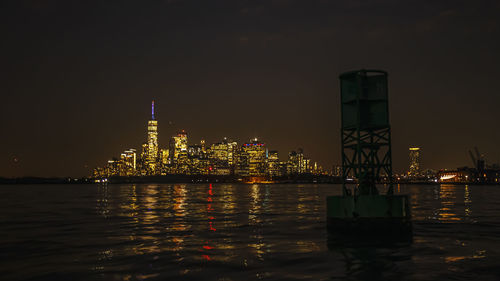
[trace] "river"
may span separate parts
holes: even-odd
[[[0,280],[314,280],[500,280],[500,186],[446,185],[397,185],[396,192],[411,195],[414,234],[413,243],[408,245],[366,246],[328,246],[325,216],[325,196],[340,195],[340,185],[317,185],[301,184],[273,185],[206,184],[27,185],[0,185]]]

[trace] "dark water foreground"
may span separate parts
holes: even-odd
[[[499,186],[427,185],[401,186],[395,189],[412,195],[414,226],[414,243],[409,245],[367,247],[329,246],[325,222],[325,196],[340,194],[340,185],[281,185],[189,184],[129,185],[62,185],[0,186],[0,280],[284,280],[500,280],[500,190]]]

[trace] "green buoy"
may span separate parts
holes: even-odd
[[[342,174],[342,196],[333,196],[327,197],[327,220],[328,232],[334,237],[332,242],[348,240],[366,242],[370,240],[383,242],[411,240],[412,231],[409,195],[394,195],[392,179],[391,133],[389,121],[387,72],[379,70],[368,70],[364,69],[340,74],[341,98]],[[376,184],[385,182],[388,186],[386,194],[379,194]]]

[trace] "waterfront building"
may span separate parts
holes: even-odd
[[[460,168],[456,170],[440,170],[437,174],[437,181],[441,183],[452,182],[459,183],[457,182],[463,183],[474,182],[477,175],[475,170],[473,169],[468,168],[464,167],[465,168]]]
[[[420,148],[416,147],[410,147],[409,150],[409,158],[410,162],[408,175],[411,177],[415,177],[419,176],[420,172]]]

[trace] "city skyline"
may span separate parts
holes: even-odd
[[[89,174],[94,164],[106,162],[109,151],[122,152],[130,146],[138,148],[144,139],[143,120],[149,117],[143,106],[153,99],[162,106],[156,112],[165,121],[157,126],[160,132],[171,136],[180,128],[187,130],[192,138],[214,142],[224,135],[242,140],[255,136],[272,142],[275,150],[288,151],[302,147],[325,168],[340,163],[340,124],[338,75],[349,70],[366,68],[383,69],[389,72],[389,101],[394,171],[399,174],[408,168],[408,147],[422,147],[421,168],[454,168],[471,164],[467,151],[477,146],[490,164],[500,161],[500,132],[497,128],[497,106],[500,102],[496,82],[499,75],[500,50],[500,5],[497,1],[459,2],[451,6],[444,1],[386,2],[288,1],[258,3],[243,1],[222,1],[217,5],[208,1],[178,1],[152,2],[138,7],[134,2],[106,3],[91,0],[83,3],[9,1],[3,4],[2,30],[3,35],[0,91],[4,99],[1,106],[0,177],[38,176],[83,176]]]
[[[140,151],[140,147],[147,143],[151,147],[151,141],[159,143],[158,130],[159,125],[155,115],[155,102],[153,99],[151,106],[151,117],[149,121],[147,121],[148,125],[148,132],[153,126],[157,136],[151,138],[150,133],[146,133],[147,142],[142,142],[138,145],[132,145],[128,146],[124,144],[120,144],[120,147],[123,147],[121,155],[125,154],[131,150]],[[424,164],[422,168],[421,156],[418,156],[419,169],[422,173],[426,170],[436,171],[443,170],[453,170],[459,167],[469,167],[473,168],[473,165],[470,165],[470,160],[466,159],[463,164],[454,167],[450,165],[445,167],[429,167]],[[407,158],[406,163],[400,164],[401,168],[396,170],[394,174],[401,174],[403,175],[411,172],[412,160]],[[60,174],[56,176],[65,176],[82,177],[92,175],[94,168],[99,165],[95,163],[87,163],[85,168],[89,172],[84,175],[74,175]],[[206,143],[208,138],[210,141],[207,142],[211,144],[229,138],[225,135],[218,138],[213,136],[209,138],[202,137],[198,140]],[[326,172],[333,172],[339,165],[340,159],[338,162],[334,162],[329,166],[324,166],[321,162],[317,162]],[[171,127],[171,133],[174,132],[168,139],[175,137],[175,132],[186,131],[183,129],[172,129],[176,125],[171,121],[167,121],[167,127]],[[152,155],[160,153],[161,145],[158,144],[156,153],[154,152],[149,155],[149,159],[152,159]],[[281,154],[278,160],[286,162],[287,158],[285,154]],[[291,145],[292,151],[303,149],[304,147]],[[110,159],[110,156],[102,156],[99,158],[107,160],[98,163],[104,163]],[[498,165],[499,162],[489,160],[488,165]],[[410,154],[411,159],[411,151],[415,149],[419,150],[422,148],[409,146]],[[162,146],[168,148],[169,144],[168,142],[162,144]],[[258,137],[252,136],[246,138],[251,140]],[[190,141],[189,145],[195,145],[198,143]],[[139,157],[141,153],[137,152],[136,156]],[[119,149],[115,154],[120,155]],[[241,140],[238,138],[230,138],[230,139]],[[34,176],[32,175],[20,175],[23,176]],[[48,176],[46,175],[34,175],[37,176]],[[113,157],[112,158],[119,159],[119,157]],[[470,149],[468,146],[466,149]],[[55,175],[49,175],[50,177]]]
[[[155,116],[155,102],[154,99],[151,103],[151,118],[147,122],[147,132],[146,141],[142,143],[140,152],[134,148],[130,148],[121,153],[119,158],[113,157],[103,166],[96,166],[90,176],[98,181],[111,177],[115,177],[175,175],[202,175],[233,176],[266,179],[271,179],[293,175],[305,174],[328,175],[337,170],[335,166],[330,169],[324,169],[317,163],[306,157],[302,148],[288,152],[288,156],[283,162],[284,156],[280,158],[278,150],[270,150],[266,144],[255,137],[246,142],[240,142],[224,136],[218,143],[207,143],[203,138],[198,142],[188,141],[188,133],[182,129],[169,138],[168,145],[160,143],[158,127],[159,122]]]

